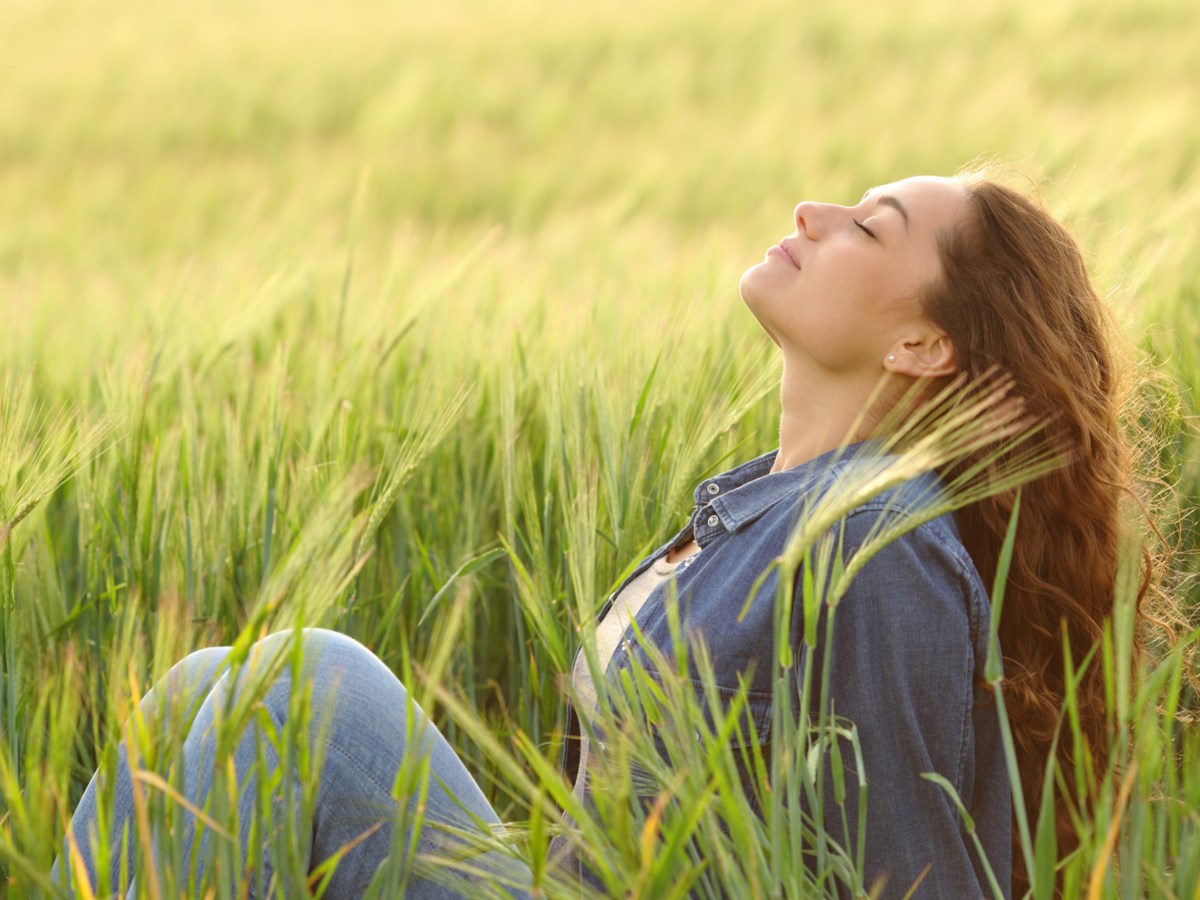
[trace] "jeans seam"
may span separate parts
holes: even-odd
[[[326,736],[324,743],[327,747],[337,751],[364,777],[387,796],[391,798],[391,790],[379,782],[366,766],[353,756],[332,737]],[[268,704],[267,710],[278,728],[282,730],[284,726],[280,716],[275,713]],[[293,688],[289,683],[289,696]]]
[[[389,797],[393,799],[390,789],[381,784],[365,765],[333,739],[326,739],[326,746],[339,752],[357,771],[377,788]]]

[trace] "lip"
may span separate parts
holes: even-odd
[[[789,247],[785,239],[780,241],[777,245],[772,246],[767,252],[777,251],[792,265],[798,270],[802,268],[793,249]]]

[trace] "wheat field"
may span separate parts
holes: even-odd
[[[1200,6],[1181,0],[798,3],[775,0],[557,4],[547,0],[124,2],[6,0],[0,7],[0,312],[0,896],[56,896],[47,876],[74,805],[96,766],[108,767],[135,699],[185,653],[298,624],[339,629],[367,644],[398,674],[460,752],[516,835],[507,852],[538,866],[560,797],[552,783],[566,710],[562,684],[590,617],[632,564],[686,522],[696,481],[776,446],[779,358],[737,296],[739,274],[787,231],[798,199],[852,202],[868,187],[918,173],[949,174],[978,158],[1000,159],[1070,227],[1124,330],[1146,405],[1160,529],[1174,552],[1169,586],[1191,616],[1200,532],[1200,447],[1195,426],[1200,375]],[[1156,652],[1135,695],[1122,691],[1132,639],[1126,615],[1096,660],[1112,674],[1114,742],[1095,819],[1080,822],[1081,850],[1058,865],[1067,896],[1200,898],[1200,753],[1185,663],[1194,631]],[[705,788],[701,778],[650,829],[636,804],[600,808],[591,833],[612,837],[592,862],[613,895],[827,896],[827,892],[731,793],[713,801],[733,833],[682,814]],[[1051,896],[1056,850],[1030,822],[1035,896]],[[179,895],[170,872],[137,880],[137,897]],[[148,821],[167,828],[173,804],[165,792],[151,797]],[[170,733],[150,759],[170,783]],[[315,896],[298,876],[280,896]],[[239,896],[217,877],[213,897]]]

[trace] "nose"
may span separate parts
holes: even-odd
[[[822,208],[827,205],[806,201],[798,204],[794,210],[794,220],[798,234],[813,238],[819,237],[822,226],[823,216]]]

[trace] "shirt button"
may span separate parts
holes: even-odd
[[[719,493],[720,489],[719,485],[715,483],[710,482],[707,486],[707,492],[711,495],[715,495]]]
[[[713,514],[708,517],[707,522],[708,525],[714,527],[719,524],[719,519],[717,515]]]

